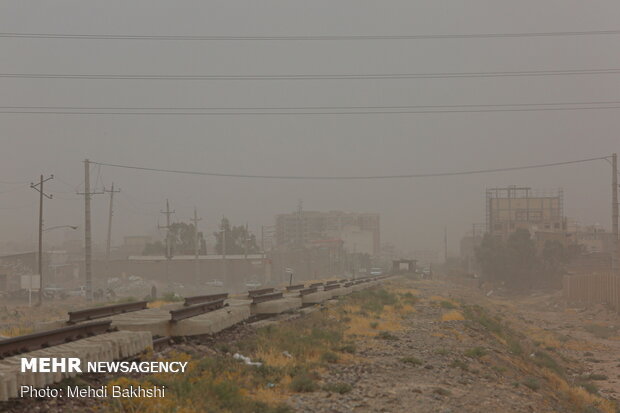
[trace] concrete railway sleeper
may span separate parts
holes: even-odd
[[[77,373],[20,373],[20,361],[25,353],[30,357],[78,357],[84,363],[95,361],[112,361],[132,358],[150,348],[161,348],[175,342],[180,337],[211,335],[237,324],[250,320],[263,319],[311,305],[319,304],[331,298],[374,286],[385,277],[359,279],[354,282],[322,284],[317,282],[306,288],[295,289],[298,295],[287,295],[272,288],[248,291],[248,296],[252,301],[232,299],[219,295],[189,297],[189,303],[196,299],[199,303],[168,311],[161,309],[150,309],[112,316],[111,319],[79,324],[50,331],[0,341],[0,370],[0,402],[16,396],[20,385],[43,387],[75,375]],[[148,327],[148,317],[135,319],[134,323],[125,328],[114,321],[140,314],[149,315],[151,311],[166,317],[161,322],[170,326],[167,333],[157,333]],[[222,297],[205,302],[199,300],[218,297]],[[120,331],[109,332],[116,326]],[[31,344],[23,344],[32,339]]]

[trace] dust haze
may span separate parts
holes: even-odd
[[[202,369],[212,361],[231,380],[234,396],[170,392],[166,403],[224,412],[355,411],[545,411],[614,412],[617,408],[618,311],[620,307],[617,180],[620,120],[619,2],[609,1],[381,1],[120,1],[92,2],[60,0],[53,2],[0,2],[0,401],[10,411],[73,411],[82,405],[63,397],[17,398],[17,385],[54,381],[17,372],[9,359],[46,348],[63,356],[66,343],[92,336],[128,344],[127,331],[134,332],[131,350],[106,360],[147,359],[181,354],[197,362],[203,388],[217,388]],[[108,403],[102,411],[137,411],[133,400]],[[174,389],[195,386],[186,377],[165,384]],[[117,378],[89,378],[88,386],[117,383]],[[40,332],[62,337],[59,342],[29,336]],[[255,373],[262,365],[272,368],[269,379]],[[155,402],[144,408],[147,413],[167,410]],[[135,375],[133,385],[150,384],[146,375]],[[99,399],[86,397],[84,407],[99,406]],[[230,377],[252,377],[252,384]]]

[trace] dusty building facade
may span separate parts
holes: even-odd
[[[276,249],[289,249],[293,247],[304,247],[316,241],[336,238],[342,240],[344,249],[350,253],[363,253],[375,256],[380,254],[380,219],[379,214],[336,211],[323,212],[315,211],[300,211],[292,213],[277,215],[275,219],[275,229]]]

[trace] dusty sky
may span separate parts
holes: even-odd
[[[82,159],[156,167],[254,174],[355,175],[453,171],[560,161],[606,155],[619,150],[620,109],[578,111],[536,112],[280,116],[192,116],[32,115],[0,114],[0,182],[31,182],[41,173],[57,175],[48,187],[57,197],[46,203],[46,225],[83,224],[83,203],[74,193],[83,183]],[[405,249],[440,249],[444,224],[449,228],[451,251],[458,251],[458,240],[473,223],[484,220],[484,187],[513,184],[544,188],[564,187],[567,215],[584,223],[610,224],[610,166],[603,161],[591,163],[540,170],[432,179],[358,182],[270,181],[182,176],[93,167],[98,189],[113,182],[122,188],[116,207],[115,241],[128,234],[154,233],[165,199],[170,198],[176,220],[188,220],[195,204],[209,232],[224,213],[235,223],[248,222],[251,228],[272,223],[274,214],[293,210],[301,197],[306,209],[381,212],[383,241],[390,241]],[[235,42],[26,39],[0,38],[0,73],[195,74],[342,74],[590,69],[620,68],[620,35],[603,36],[426,40],[289,42]],[[616,1],[361,1],[101,1],[37,1],[0,1],[0,32],[163,35],[260,35],[508,33],[619,29],[620,4]],[[602,75],[458,79],[255,81],[41,80],[0,78],[0,106],[347,106],[489,104],[600,101],[620,101],[620,74]],[[36,240],[37,197],[27,185],[0,183],[0,240]],[[93,200],[94,242],[104,242],[108,199],[99,194]],[[63,232],[49,235],[59,240]]]

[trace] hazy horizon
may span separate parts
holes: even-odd
[[[606,156],[618,151],[618,109],[526,112],[342,115],[145,116],[20,114],[0,113],[0,241],[37,241],[38,194],[27,186],[41,174],[57,176],[45,186],[55,197],[45,201],[45,225],[79,225],[83,232],[83,199],[74,192],[83,190],[83,159],[158,168],[261,175],[375,175],[443,172],[507,167]],[[234,224],[248,223],[252,231],[273,223],[274,215],[295,210],[300,198],[306,210],[341,210],[381,213],[381,239],[404,249],[442,249],[444,225],[448,228],[450,253],[458,254],[458,242],[474,222],[483,222],[485,187],[513,185],[565,189],[565,215],[586,224],[598,223],[610,229],[611,170],[607,162],[601,161],[559,167],[471,176],[361,181],[288,181],[205,177],[94,167],[91,179],[97,190],[114,182],[122,191],[115,199],[114,243],[118,244],[124,235],[154,234],[167,198],[176,212],[172,220],[187,222],[197,206],[203,231],[211,235],[223,214]],[[0,73],[117,74],[349,74],[467,72],[620,68],[616,35],[521,38],[364,41],[157,41],[0,38]],[[203,2],[108,2],[96,5],[64,0],[51,5],[23,1],[0,4],[1,32],[161,35],[265,35],[506,33],[605,30],[616,29],[620,5],[611,1],[583,2],[549,1],[544,3],[529,1],[509,5],[488,1],[450,3],[370,2]],[[257,107],[447,105],[619,101],[618,74],[595,75],[433,79],[219,81],[26,79],[0,78],[0,106],[157,107]],[[99,245],[106,239],[108,195],[93,196],[93,241]],[[51,240],[62,239],[62,231],[45,235]]]

